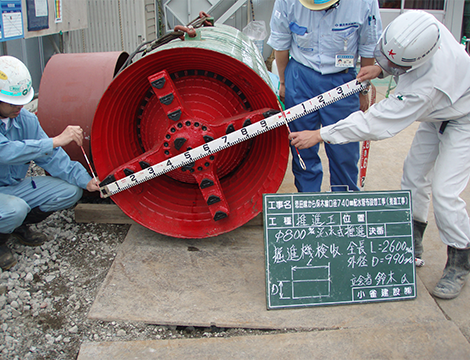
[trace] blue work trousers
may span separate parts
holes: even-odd
[[[11,233],[18,227],[22,225],[24,220],[31,209],[38,207],[42,212],[50,212],[65,209],[73,206],[81,197],[83,192],[81,188],[56,178],[49,176],[37,176],[33,177],[28,177],[16,185],[6,186],[0,187],[0,233],[5,234]]]
[[[352,68],[348,71],[335,74],[323,75],[291,59],[288,64],[285,71],[285,107],[289,108],[319,95],[356,78],[356,72]],[[358,177],[359,143],[355,142],[343,145],[333,145],[324,143],[329,162],[331,191],[358,191],[357,181]],[[289,124],[291,131],[296,132],[304,130],[316,130],[323,126],[334,124],[354,112],[359,110],[359,94],[354,94],[294,121]],[[295,148],[291,146],[293,157],[292,169],[295,177],[295,184],[299,192],[320,192],[323,175],[321,160],[318,154],[319,145],[307,149],[299,150],[302,158],[306,165],[307,169],[303,170],[300,165]]]

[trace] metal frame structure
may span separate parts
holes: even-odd
[[[217,23],[223,23],[237,28],[241,30],[247,24],[248,18],[249,0],[167,0],[163,2],[164,15],[166,31],[172,31],[176,25],[184,25],[188,23],[193,19],[197,17],[200,11],[204,11],[214,17]]]

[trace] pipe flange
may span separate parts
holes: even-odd
[[[185,120],[172,125],[166,133],[163,145],[164,156],[168,159],[190,150],[210,141],[214,139],[214,134],[207,126],[196,120]],[[193,173],[197,171],[200,172],[207,170],[212,164],[216,158],[216,154],[211,155],[195,161],[180,168],[179,171],[184,173],[186,172]]]

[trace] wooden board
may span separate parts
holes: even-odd
[[[121,224],[136,224],[136,222],[123,213],[121,209],[116,204],[100,204],[80,203],[75,206],[75,221],[78,223],[98,223]],[[262,214],[258,214],[257,216],[243,226],[262,226]]]
[[[136,222],[134,221],[125,214],[122,211],[117,205],[113,204],[100,204],[78,203],[75,208],[75,221],[78,223],[98,223],[121,224],[136,224]]]

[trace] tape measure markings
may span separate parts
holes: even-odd
[[[267,118],[220,137],[190,150],[170,158],[101,187],[101,191],[104,197],[108,197],[137,185],[155,178],[169,172],[190,164],[196,161],[254,137],[281,126],[286,126],[281,113],[278,113]],[[292,107],[284,111],[288,123],[338,101],[362,90],[369,85],[367,82],[360,83],[355,80],[351,81],[317,96],[302,103]]]

